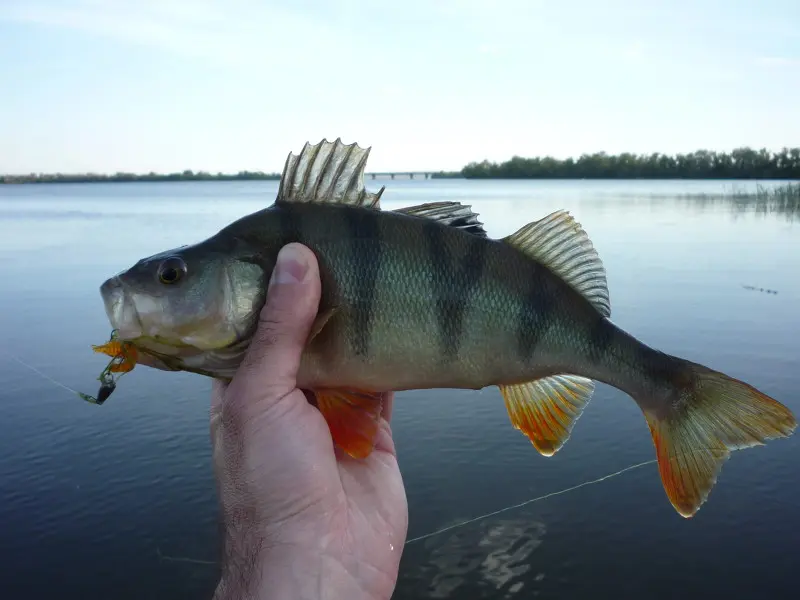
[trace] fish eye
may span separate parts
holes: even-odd
[[[187,268],[185,263],[180,257],[172,257],[167,259],[159,265],[158,275],[159,281],[164,284],[173,284],[180,280],[187,272]]]

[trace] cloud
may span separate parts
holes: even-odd
[[[304,13],[250,0],[230,0],[226,3],[209,0],[139,0],[132,2],[117,0],[11,0],[0,5],[0,20],[75,30],[120,41],[152,47],[180,55],[217,63],[227,67],[260,65],[265,69],[285,61],[288,56],[298,60],[313,56],[330,56],[330,48],[334,45],[340,53],[347,44],[340,39],[333,28],[310,12]]]

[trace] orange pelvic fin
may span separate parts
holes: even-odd
[[[352,458],[366,458],[374,448],[379,428],[379,423],[382,406],[381,395],[354,390],[322,389],[314,391],[318,407],[328,424],[334,443]]]
[[[551,456],[557,452],[569,438],[574,425],[591,398],[594,388],[592,380],[572,375],[555,375],[523,384],[499,386],[504,399],[513,426],[523,432],[542,455]]]

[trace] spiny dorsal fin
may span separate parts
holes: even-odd
[[[288,154],[275,204],[292,203],[335,203],[374,208],[378,209],[383,187],[376,193],[366,192],[363,181],[364,169],[372,147],[362,148],[356,143],[345,145],[339,137],[335,142],[329,142],[325,139],[314,145],[306,143],[299,155]]]
[[[523,432],[542,455],[551,456],[557,452],[570,437],[572,429],[591,398],[594,390],[594,382],[590,379],[574,375],[556,375],[529,382],[515,385],[499,386],[513,426]]]
[[[538,261],[558,275],[573,288],[593,304],[603,316],[609,317],[611,312],[605,269],[590,239],[582,228],[567,211],[559,210],[538,221],[526,225],[515,233],[505,238],[506,242]]]
[[[478,219],[478,215],[471,210],[471,206],[465,205],[458,202],[434,202],[395,210],[394,212],[436,220],[446,225],[462,229],[481,237],[487,237],[483,225]]]

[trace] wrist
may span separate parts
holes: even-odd
[[[349,600],[389,600],[391,594],[384,597],[375,594],[374,590],[364,589],[365,575],[369,581],[376,573],[364,573],[363,569],[370,571],[371,567],[367,565],[346,565],[320,551],[306,551],[290,546],[279,546],[256,552],[250,555],[226,556],[223,561],[221,576],[213,600],[331,600],[345,598]]]

